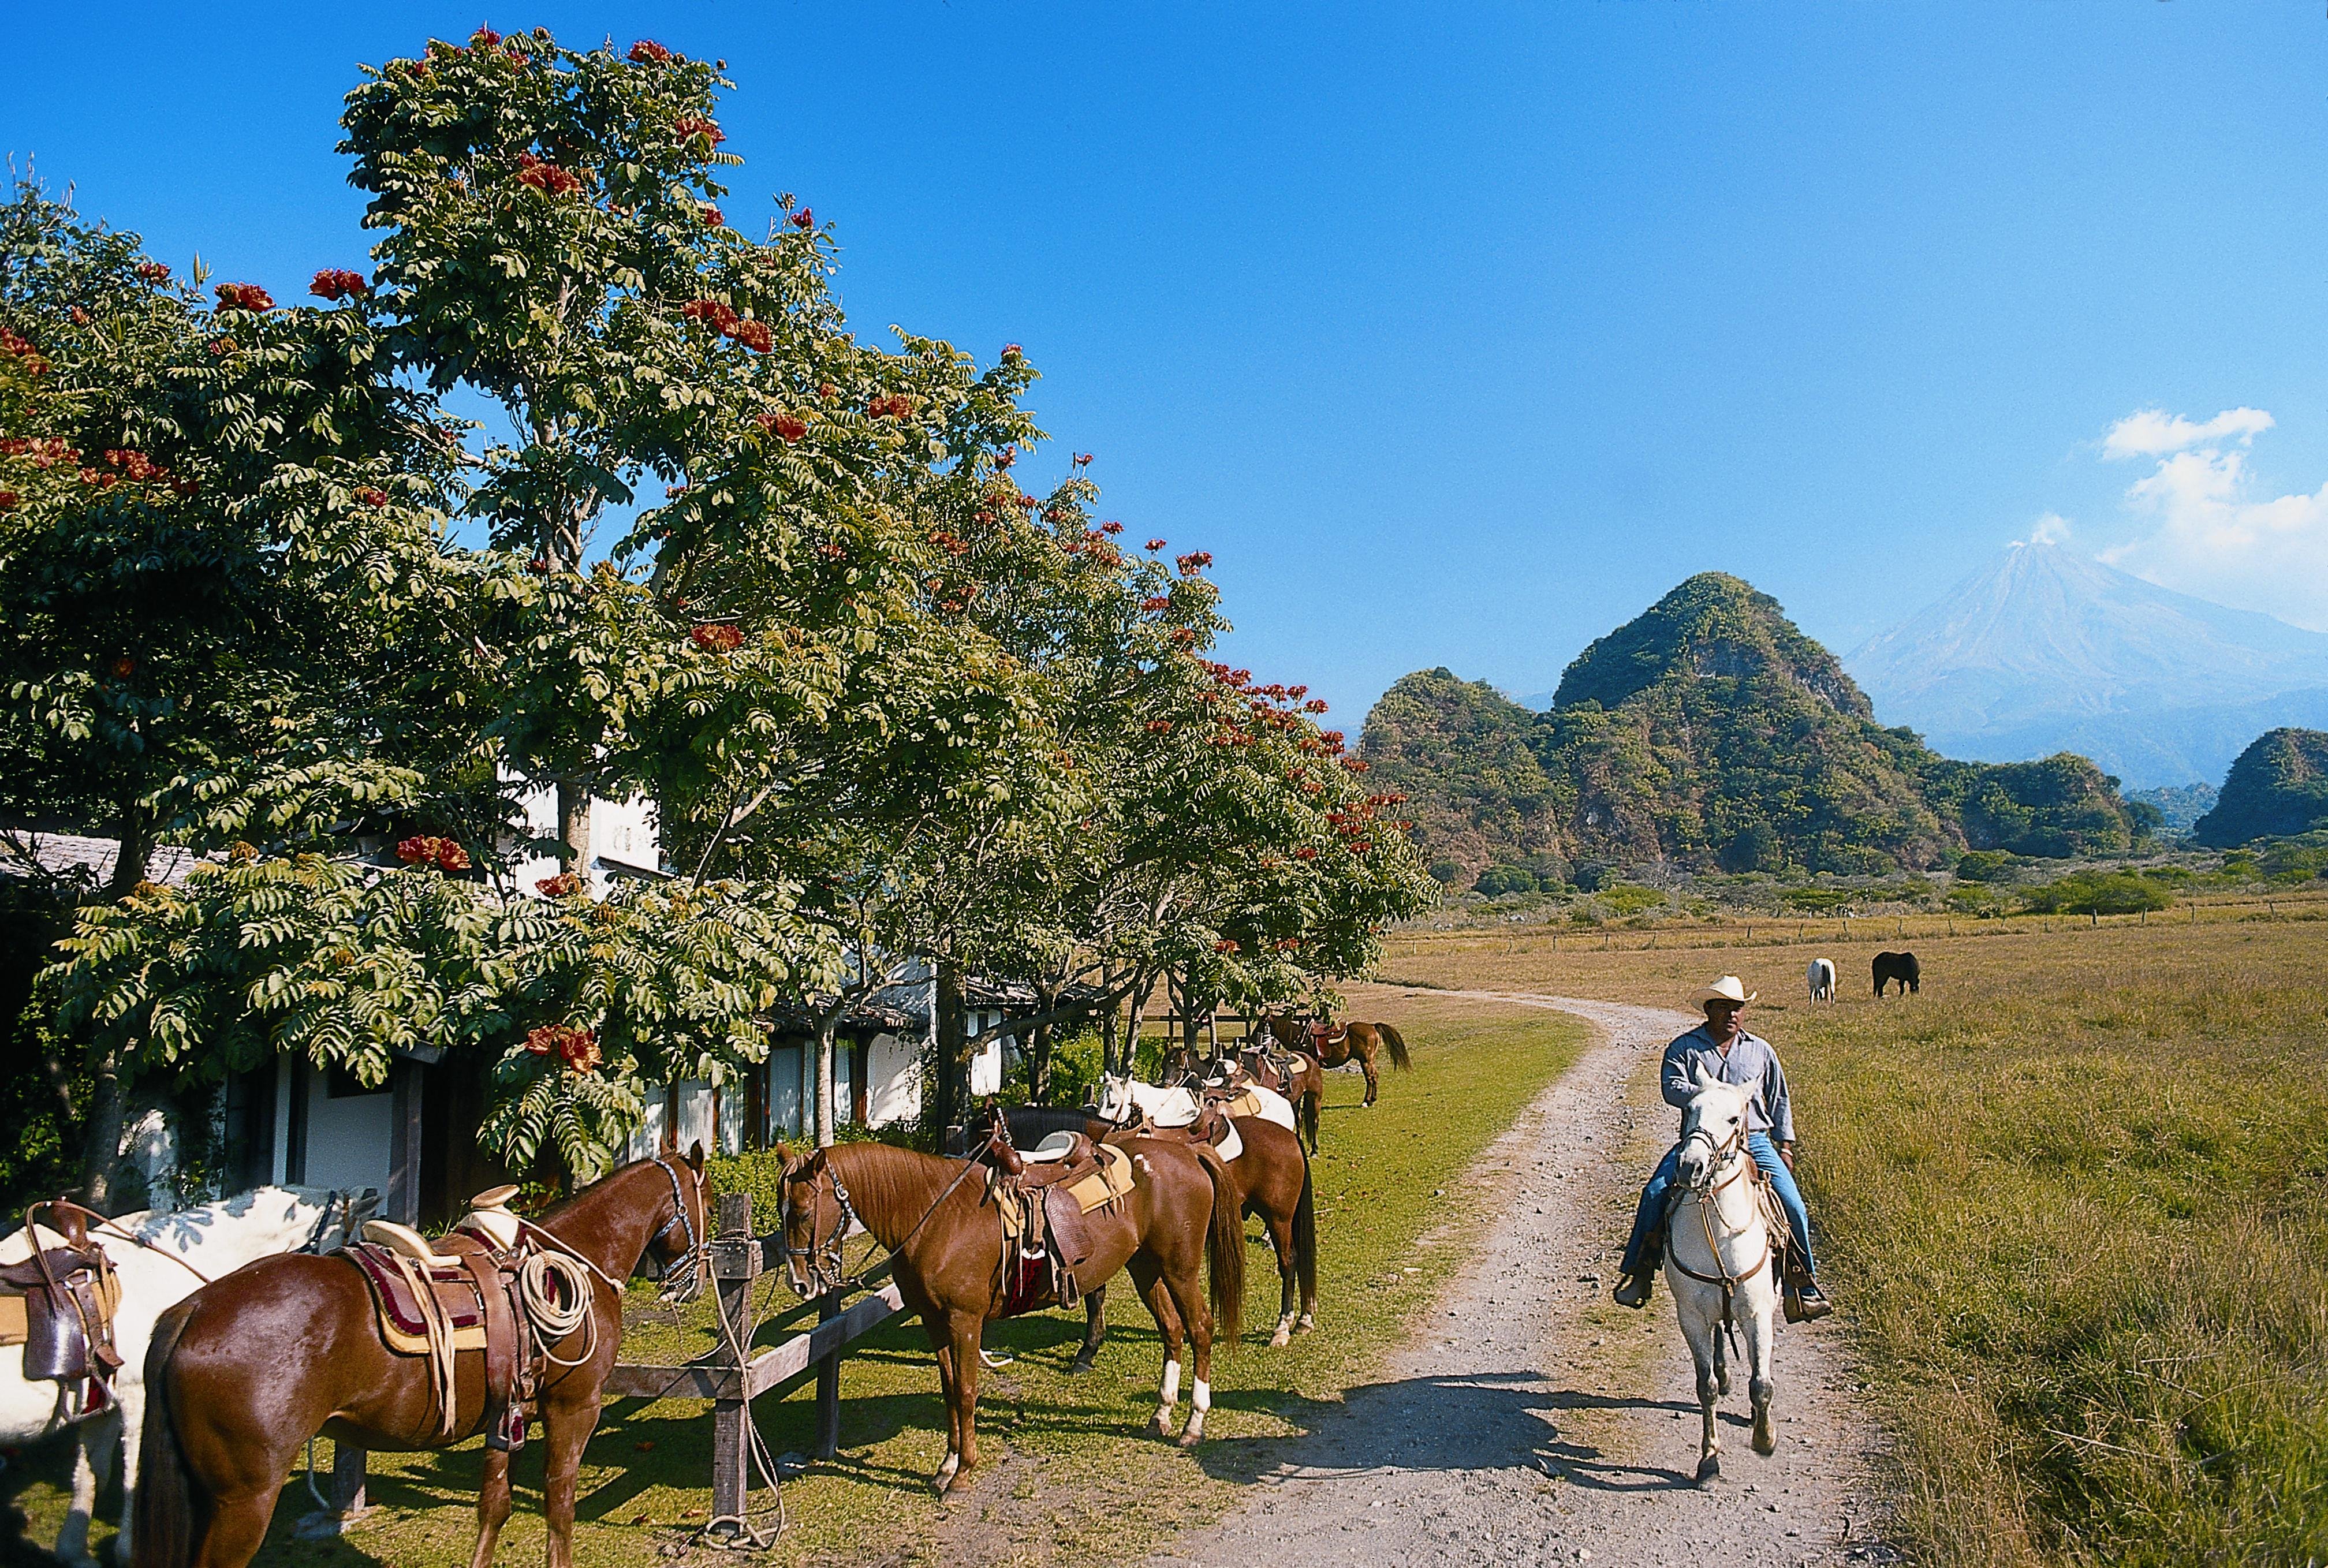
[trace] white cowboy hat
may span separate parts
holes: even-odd
[[[1723,975],[1694,993],[1691,1000],[1694,1004],[1701,1006],[1714,1000],[1730,1000],[1742,1005],[1755,1000],[1760,992],[1747,993],[1741,980],[1733,975]]]

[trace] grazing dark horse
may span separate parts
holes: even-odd
[[[1883,952],[1876,954],[1873,962],[1873,973],[1876,997],[1882,998],[1888,982],[1897,981],[1902,995],[1920,991],[1920,968],[1918,959],[1911,952]]]
[[[842,1276],[841,1246],[853,1218],[895,1257],[894,1276],[906,1308],[920,1316],[934,1351],[950,1423],[948,1452],[933,1482],[943,1497],[978,1465],[975,1419],[983,1327],[994,1319],[1057,1302],[1047,1286],[1025,1298],[1006,1267],[1001,1210],[987,1197],[987,1166],[868,1142],[785,1154],[783,1211],[788,1275],[796,1292],[815,1295]],[[1113,1141],[1132,1156],[1136,1185],[1122,1207],[1084,1215],[1092,1251],[1072,1272],[1080,1292],[1093,1292],[1127,1267],[1158,1325],[1166,1352],[1153,1431],[1168,1436],[1178,1397],[1184,1341],[1194,1341],[1194,1407],[1179,1442],[1197,1444],[1211,1404],[1211,1366],[1216,1328],[1233,1344],[1241,1330],[1244,1236],[1236,1183],[1213,1150],[1184,1142],[1115,1134]],[[1210,1300],[1198,1282],[1209,1261]]]
[[[1337,1030],[1324,1018],[1311,1019],[1291,1015],[1263,1016],[1263,1024],[1267,1032],[1285,1048],[1310,1052],[1322,1068],[1338,1068],[1356,1060],[1360,1066],[1366,1085],[1363,1105],[1370,1107],[1376,1102],[1379,1087],[1377,1056],[1386,1055],[1393,1067],[1411,1071],[1412,1062],[1405,1042],[1392,1024],[1351,1021]]]
[[[199,1290],[160,1319],[146,1362],[147,1408],[134,1560],[138,1568],[243,1568],[263,1543],[280,1491],[303,1445],[320,1433],[376,1451],[447,1448],[479,1431],[486,1407],[485,1351],[461,1351],[455,1360],[451,1434],[445,1435],[428,1357],[395,1353],[382,1340],[366,1278],[347,1258],[291,1253],[261,1259]],[[672,1155],[625,1166],[543,1215],[532,1226],[587,1263],[591,1299],[582,1321],[548,1351],[535,1398],[547,1447],[543,1488],[549,1568],[570,1568],[578,1461],[599,1417],[603,1385],[619,1356],[622,1330],[620,1282],[652,1256],[678,1294],[699,1290],[707,1221],[700,1145],[683,1160]],[[472,1568],[486,1568],[512,1506],[508,1451],[486,1448]]]

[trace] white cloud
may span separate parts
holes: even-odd
[[[2245,407],[2224,411],[2203,422],[2194,422],[2156,408],[2137,411],[2113,424],[2102,441],[2104,455],[2110,458],[2164,455],[2198,446],[2213,446],[2235,439],[2243,446],[2250,445],[2257,435],[2274,427],[2275,420],[2267,412]]]
[[[2063,543],[2071,533],[2070,521],[2053,512],[2048,511],[2041,515],[2034,523],[2028,538],[2015,542],[2038,545],[2054,545]]]
[[[2241,408],[2200,424],[2155,410],[2136,413],[2113,426],[2103,444],[2107,456],[2154,456],[2156,467],[2126,491],[2127,509],[2150,525],[2147,533],[2101,552],[2101,559],[2151,581],[2224,604],[2264,611],[2301,625],[2328,631],[2328,484],[2314,493],[2257,498],[2247,468],[2247,446],[2274,422],[2264,411]]]

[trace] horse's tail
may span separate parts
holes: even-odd
[[[1392,1066],[1402,1070],[1412,1070],[1413,1064],[1408,1048],[1398,1030],[1389,1023],[1377,1023],[1375,1028],[1387,1047]]]
[[[169,1363],[192,1314],[191,1303],[180,1301],[159,1318],[146,1358],[145,1381],[146,1402],[140,1449],[140,1470],[134,1503],[135,1536],[132,1548],[133,1568],[185,1568],[192,1560],[197,1511],[203,1498],[202,1488],[188,1465],[174,1424]]]
[[[1232,1347],[1241,1339],[1243,1303],[1245,1293],[1244,1265],[1245,1241],[1243,1215],[1243,1197],[1234,1178],[1211,1147],[1199,1145],[1195,1150],[1213,1185],[1213,1205],[1208,1232],[1209,1299],[1215,1323],[1215,1345]]]
[[[1313,1181],[1310,1163],[1305,1157],[1301,1188],[1292,1222],[1292,1235],[1298,1283],[1304,1301],[1314,1301],[1317,1289],[1318,1239]]]

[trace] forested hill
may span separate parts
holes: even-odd
[[[1385,788],[1406,793],[1418,840],[1441,878],[1465,887],[1488,866],[1518,866],[1544,878],[1572,878],[1579,868],[1666,861],[1697,869],[1876,872],[1931,867],[1966,848],[2000,848],[2028,856],[2100,853],[2127,847],[2136,818],[2111,782],[2086,759],[2066,755],[2032,763],[1985,765],[1942,758],[1907,729],[1886,729],[1834,655],[1797,629],[1774,600],[1727,574],[1702,574],[1680,585],[1645,614],[1592,643],[1565,671],[1551,712],[1537,714],[1442,668],[1403,677],[1367,716],[1361,747]]]
[[[2201,844],[2228,848],[2261,837],[2300,834],[2328,828],[2328,734],[2318,730],[2282,728],[2259,736],[2232,764],[2214,809],[2194,825],[2191,836]]]

